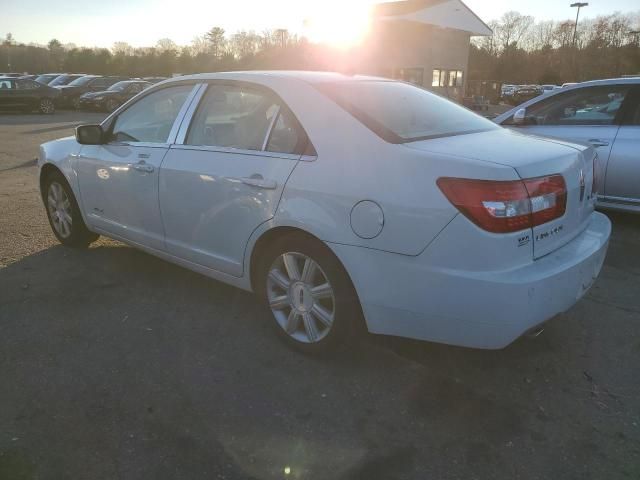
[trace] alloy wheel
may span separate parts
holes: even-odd
[[[63,238],[69,238],[72,232],[72,217],[71,202],[64,189],[59,183],[54,181],[49,186],[47,197],[47,208],[54,228],[59,235]]]
[[[52,100],[47,98],[45,98],[40,101],[40,111],[45,114],[49,114],[54,112],[55,108],[54,104]]]
[[[318,263],[308,256],[298,252],[287,252],[276,258],[269,271],[267,278],[267,297],[269,305],[279,326],[292,338],[303,343],[317,343],[327,336],[332,327],[335,315],[335,301],[334,292],[327,276]]]

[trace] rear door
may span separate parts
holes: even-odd
[[[162,165],[160,177],[160,205],[166,233],[166,247],[169,253],[198,264],[235,276],[242,276],[245,247],[252,232],[261,224],[274,216],[286,181],[297,163],[306,144],[306,136],[292,114],[272,92],[256,85],[232,82],[209,83],[189,126],[184,123],[176,144],[171,147]]]
[[[605,86],[591,86],[574,89],[544,99],[526,108],[526,126],[512,126],[508,120],[505,125],[526,133],[558,138],[585,144],[591,144],[596,148],[599,159],[597,177],[601,183],[597,186],[600,192],[604,191],[604,174],[611,150],[618,133],[622,104],[630,90],[630,85],[609,85]]]
[[[164,231],[158,203],[158,182],[160,166],[178,129],[179,123],[196,88],[193,84],[171,86],[152,92],[134,103],[115,117],[109,130],[109,141],[103,145],[84,145],[80,152],[76,168],[78,175],[82,204],[89,224],[104,231],[133,242],[159,250],[164,250]]]
[[[636,86],[626,100],[622,122],[612,148],[606,171],[604,193],[607,201],[618,203],[627,204],[631,206],[640,207],[640,87]]]

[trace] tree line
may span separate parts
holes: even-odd
[[[508,83],[558,84],[621,76],[627,74],[640,74],[640,12],[629,14],[616,13],[591,19],[580,20],[574,35],[575,21],[535,21],[532,17],[513,12],[507,12],[500,19],[488,23],[494,33],[492,37],[478,37],[472,42],[469,67],[469,78],[479,80],[495,80]]]
[[[45,46],[18,42],[9,33],[0,44],[0,70],[20,72],[78,72],[135,76],[152,76],[217,71],[268,69],[334,70],[349,67],[350,60],[356,65],[357,50],[345,53],[327,46],[312,44],[304,38],[283,29],[260,32],[242,31],[229,34],[221,27],[214,27],[203,35],[195,38],[190,45],[180,46],[168,38],[161,39],[153,47],[135,48],[125,42],[116,42],[111,49],[80,47],[53,39]],[[473,38],[470,52],[468,80],[493,80],[510,83],[560,83],[640,73],[640,12],[629,14],[618,13],[580,21],[574,37],[574,21],[535,21],[532,17],[509,11],[499,19],[489,23],[494,36]]]

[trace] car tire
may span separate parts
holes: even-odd
[[[41,98],[38,107],[39,112],[43,114],[51,114],[55,113],[55,105],[52,99],[48,98]]]
[[[105,106],[106,107],[106,111],[110,113],[116,110],[120,105],[118,101],[113,99],[108,99]]]
[[[83,220],[78,204],[68,183],[63,175],[59,172],[52,172],[45,179],[43,183],[42,196],[50,225],[56,238],[65,246],[80,248],[85,248],[91,243],[98,239],[99,235],[89,230]]]
[[[271,313],[272,325],[281,339],[289,346],[304,353],[317,354],[334,350],[354,337],[357,332],[357,326],[363,325],[360,303],[350,278],[339,260],[323,242],[303,233],[295,233],[280,238],[260,253],[254,285],[257,293],[266,304]]]

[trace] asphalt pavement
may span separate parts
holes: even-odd
[[[74,125],[99,121],[103,115],[66,112],[49,115],[0,115],[0,479],[191,479],[383,479],[640,479],[640,217],[611,214],[615,229],[600,280],[573,309],[551,321],[539,338],[522,338],[502,351],[483,351],[370,335],[353,341],[347,350],[328,358],[305,357],[286,348],[270,330],[269,315],[253,296],[102,237],[85,252],[59,246],[50,230],[39,195],[35,158],[40,142],[72,134]]]

